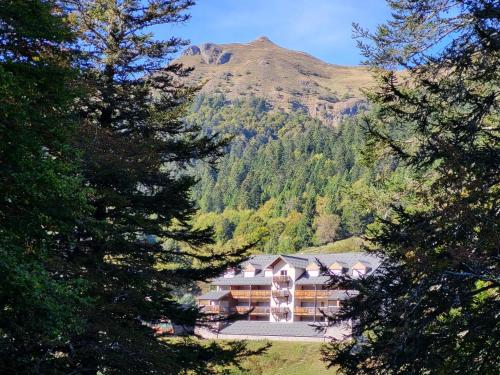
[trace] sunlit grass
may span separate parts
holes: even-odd
[[[335,369],[327,369],[321,360],[320,355],[320,348],[323,343],[309,342],[291,342],[273,341],[271,346],[267,352],[257,357],[250,358],[242,362],[243,370],[234,369],[229,373],[232,375],[278,375],[284,374],[289,375],[317,375],[336,374]],[[248,341],[249,348],[257,348],[262,345],[262,342],[256,341]]]

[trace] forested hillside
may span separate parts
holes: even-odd
[[[200,179],[194,193],[203,213],[197,217],[197,225],[202,227],[214,225],[218,241],[238,244],[260,240],[256,250],[266,252],[293,252],[312,245],[320,245],[340,239],[362,234],[367,224],[372,222],[375,214],[380,214],[398,188],[398,179],[405,178],[401,171],[393,174],[396,166],[389,160],[372,165],[363,154],[364,134],[360,117],[345,117],[337,127],[332,127],[310,117],[301,111],[284,112],[276,111],[263,99],[255,98],[230,101],[222,95],[208,96],[200,95],[194,102],[192,110],[186,119],[188,123],[202,127],[207,134],[219,133],[223,136],[232,138],[225,157],[218,163],[218,171],[206,165],[199,165],[196,174]]]

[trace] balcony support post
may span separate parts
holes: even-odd
[[[250,311],[251,306],[251,299],[252,289],[252,285],[250,285],[250,290],[249,294],[248,307]],[[250,322],[250,312],[248,314],[248,319]]]
[[[314,322],[316,322],[317,305],[317,286],[318,285],[314,284]]]

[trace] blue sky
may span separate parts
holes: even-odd
[[[210,42],[218,43],[247,42],[264,35],[277,44],[286,48],[303,51],[331,63],[347,65],[355,65],[360,63],[362,59],[352,37],[352,22],[356,22],[372,30],[389,17],[389,11],[385,1],[381,0],[199,0],[191,10],[192,19],[185,24],[164,26],[159,30],[155,30],[160,38],[168,37],[174,35],[189,39],[195,44]]]

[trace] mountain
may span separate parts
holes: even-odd
[[[263,37],[246,44],[206,44],[188,47],[177,61],[194,68],[189,80],[205,84],[185,117],[186,123],[199,128],[207,135],[216,134],[232,139],[216,168],[203,164],[196,165],[192,172],[199,181],[192,193],[201,211],[194,219],[194,225],[199,228],[214,227],[216,241],[222,246],[237,246],[256,242],[254,251],[258,253],[291,253],[305,250],[314,252],[319,250],[310,246],[321,246],[321,251],[357,250],[361,244],[358,238],[377,215],[383,215],[391,201],[391,194],[399,192],[400,180],[405,178],[404,171],[391,177],[397,165],[390,160],[370,165],[366,164],[363,149],[365,138],[363,123],[356,114],[367,109],[360,90],[371,85],[369,70],[362,67],[345,67],[328,64],[304,53],[286,50]]]
[[[249,43],[218,44],[208,43],[188,47],[176,61],[195,69],[190,78],[194,82],[204,84],[202,93],[220,93],[230,100],[252,97],[264,98],[274,109],[285,112],[301,111],[328,124],[338,124],[341,118],[357,113],[363,102],[361,88],[370,86],[371,80],[370,72],[365,67],[344,66],[328,64],[306,53],[289,50],[276,45],[266,37],[261,37]]]

